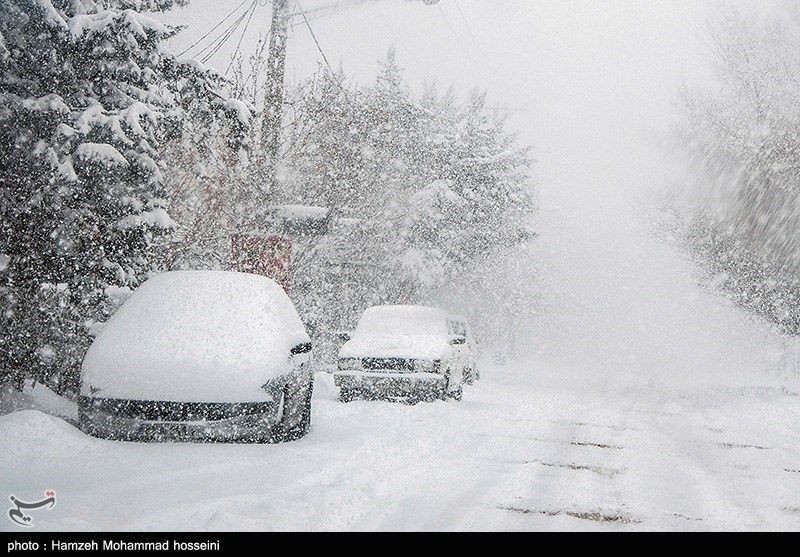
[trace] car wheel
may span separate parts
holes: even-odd
[[[313,375],[309,375],[304,382],[302,376],[289,380],[284,388],[283,399],[283,414],[278,429],[277,441],[281,442],[297,440],[305,435],[310,428],[311,420],[313,389]]]
[[[100,438],[103,436],[97,425],[97,416],[96,411],[92,411],[86,408],[82,402],[78,407],[78,419],[79,429],[85,434]]]

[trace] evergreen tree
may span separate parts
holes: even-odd
[[[341,74],[333,75],[326,71],[301,84],[291,100],[292,120],[288,127],[282,203],[321,205],[332,210],[332,223],[341,222],[330,236],[296,245],[301,265],[295,268],[292,294],[303,315],[313,319],[320,331],[346,329],[365,307],[376,304],[430,302],[449,287],[462,288],[467,274],[483,268],[486,261],[531,238],[532,190],[527,173],[530,161],[528,148],[518,146],[516,137],[506,132],[503,120],[486,114],[483,94],[473,93],[465,103],[458,103],[451,88],[439,97],[435,85],[428,84],[419,98],[412,94],[404,81],[394,50],[388,53],[375,83],[370,87],[344,86]]]
[[[0,144],[1,222],[0,247],[0,382],[12,382],[19,387],[26,377],[47,383],[63,393],[76,393],[80,363],[94,327],[110,316],[115,296],[135,287],[164,264],[163,239],[176,226],[166,209],[163,161],[159,152],[166,141],[181,134],[187,107],[204,104],[209,110],[235,112],[235,107],[217,94],[215,77],[194,62],[176,59],[165,47],[165,39],[175,32],[143,14],[141,10],[164,10],[176,3],[171,0],[4,0],[0,6]]]
[[[285,176],[284,187],[280,194],[280,200],[288,202],[302,198],[305,204],[325,206],[340,212],[358,208],[363,205],[363,192],[359,187],[363,181],[365,140],[359,101],[360,91],[345,88],[343,71],[334,74],[322,70],[300,85],[292,94],[294,101],[288,119],[288,133],[291,137],[286,146],[286,162],[281,169]]]

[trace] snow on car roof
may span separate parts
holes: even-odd
[[[289,354],[292,347],[310,341],[296,310],[282,288],[272,280],[258,275],[216,271],[178,271],[159,274],[142,284],[104,327],[88,351],[83,364],[83,393],[88,394],[88,388],[101,389],[96,393],[99,397],[150,400],[221,402],[244,402],[264,400],[267,395],[259,388],[269,379],[292,370]]]
[[[447,314],[444,310],[434,307],[406,305],[389,305],[368,308],[363,314],[356,328],[356,334],[368,334],[372,332],[387,332],[403,334],[447,334],[446,325]]]
[[[433,359],[440,358],[448,348],[447,313],[443,310],[435,307],[406,305],[374,306],[365,310],[350,340],[341,347],[339,357],[407,357]]]

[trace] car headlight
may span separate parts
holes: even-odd
[[[440,360],[413,360],[413,371],[419,373],[439,373],[440,364]]]
[[[359,358],[340,358],[338,362],[338,370],[363,370],[363,361]]]

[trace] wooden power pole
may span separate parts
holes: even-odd
[[[291,16],[289,12],[289,0],[272,0],[273,8],[270,36],[269,52],[267,64],[265,103],[262,127],[262,154],[264,165],[264,175],[258,178],[265,182],[260,188],[267,196],[276,190],[277,184],[277,168],[279,156],[281,123],[284,97],[286,52],[289,20]],[[421,0],[426,4],[431,5],[436,4],[440,0]]]
[[[279,154],[281,122],[284,97],[286,48],[290,15],[289,11],[288,0],[273,0],[273,9],[270,35],[269,54],[267,63],[266,86],[264,113],[262,125],[262,147],[265,166],[265,188],[268,193],[275,192],[277,184],[277,166]]]

